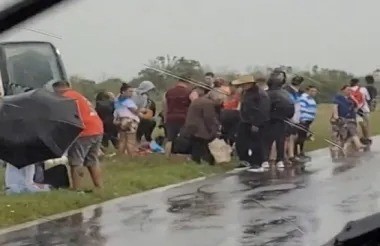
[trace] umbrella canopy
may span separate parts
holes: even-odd
[[[54,94],[44,89],[38,89],[17,95],[4,97],[0,109],[0,158],[19,168],[38,162],[61,157],[67,149],[79,135],[83,128],[75,101]]]

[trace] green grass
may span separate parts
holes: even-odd
[[[176,158],[169,161],[164,156],[150,155],[152,156],[138,158],[131,160],[121,157],[117,157],[103,162],[104,176],[104,190],[98,192],[83,194],[65,190],[46,193],[5,196],[4,194],[0,194],[0,227],[4,227],[36,219],[46,216],[86,206],[119,197],[124,196],[190,179],[213,174],[222,173],[232,168],[232,165],[220,165],[213,167],[206,165],[197,165],[190,163],[186,163],[183,158]],[[0,181],[3,185],[4,170],[0,170]],[[85,186],[90,186],[88,175],[84,180]]]
[[[107,159],[103,160],[104,180],[105,187],[103,191],[94,193],[82,194],[63,190],[46,193],[6,196],[0,192],[0,227],[4,227],[40,218],[46,216],[102,202],[114,198],[128,195],[194,178],[218,173],[222,173],[232,168],[234,165],[218,165],[214,167],[203,165],[198,165],[187,163],[184,159],[179,157],[168,161],[164,156],[158,155],[151,155],[146,157],[142,157],[131,160],[126,157],[116,157],[112,159]],[[325,147],[328,145],[322,138],[329,138],[330,132],[329,120],[331,113],[331,105],[320,105],[318,117],[311,128],[316,134],[315,141],[306,143],[308,150],[312,150]],[[379,122],[380,118],[380,112],[375,112],[372,116],[372,122]],[[4,184],[4,169],[0,169],[0,184]],[[380,127],[373,127],[372,134],[380,134]],[[84,181],[85,186],[91,186],[87,175]],[[4,187],[0,187],[2,191]]]

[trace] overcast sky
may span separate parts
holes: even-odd
[[[54,39],[23,30],[15,29],[1,36],[0,40],[45,40],[53,42],[61,51],[67,71],[70,75],[76,74],[98,80],[105,77],[114,76],[129,80],[136,75],[146,61],[159,55],[177,55],[199,60],[203,64],[208,64],[215,70],[225,67],[243,71],[249,66],[271,64],[284,64],[302,67],[310,67],[315,64],[325,67],[346,69],[358,74],[363,74],[371,71],[380,66],[379,54],[380,36],[378,23],[380,11],[380,0],[188,0],[73,0],[71,4],[58,8],[28,22],[24,26],[46,31],[61,36],[62,40]],[[15,0],[0,0],[4,3]]]

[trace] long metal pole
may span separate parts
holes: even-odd
[[[212,87],[207,85],[205,85],[201,82],[190,79],[183,78],[170,72],[144,64],[145,67],[154,71],[170,76],[176,79],[178,79],[187,82],[196,86],[204,89],[211,90],[218,92],[224,95],[228,95],[229,94],[225,92]]]

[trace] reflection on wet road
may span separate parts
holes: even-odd
[[[107,205],[62,219],[45,223],[23,230],[0,235],[0,245],[8,246],[25,245],[130,245],[149,246],[154,245],[177,246],[201,246],[302,245],[322,245],[342,229],[346,222],[380,211],[380,165],[376,161],[380,156],[380,141],[375,141],[372,151],[357,158],[353,158],[343,163],[331,164],[327,151],[314,151],[312,164],[305,173],[298,170],[287,170],[281,173],[275,170],[261,175],[243,172],[238,174],[212,178],[207,180],[160,192],[153,192],[136,195],[114,204]]]

